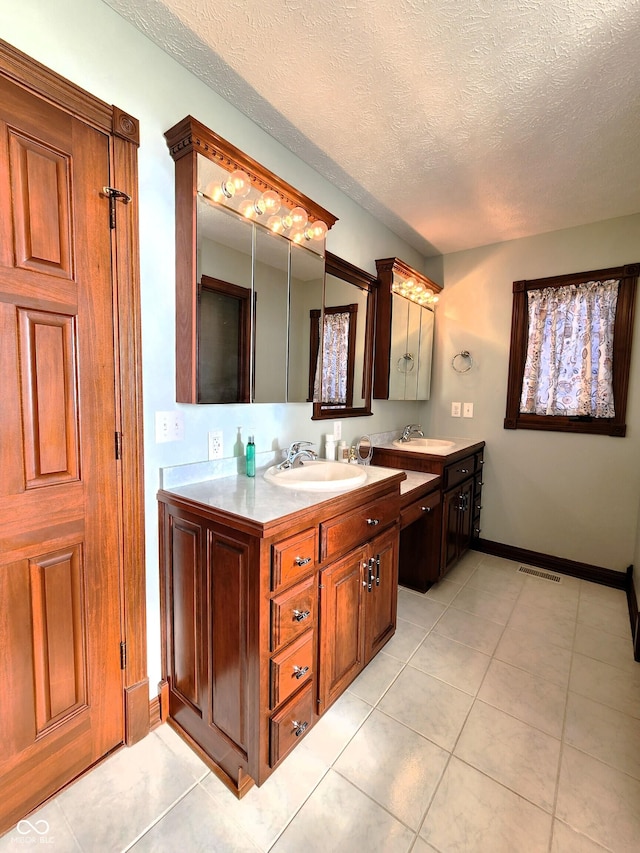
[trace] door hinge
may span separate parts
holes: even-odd
[[[115,456],[116,460],[120,460],[122,453],[122,433],[119,431],[115,431]]]
[[[126,641],[120,642],[120,664],[122,670],[126,669],[127,661],[127,646]]]
[[[129,204],[132,200],[132,197],[128,194],[122,191],[112,187],[105,186],[102,190],[103,195],[109,199],[109,217],[110,229],[115,229],[116,225],[116,210],[115,205],[118,200],[125,204]]]

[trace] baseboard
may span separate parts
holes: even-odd
[[[627,570],[628,583],[627,588],[627,595],[632,631],[634,654],[634,659],[640,663],[640,618],[637,594],[635,587],[633,575],[633,566],[629,566]]]
[[[167,721],[169,704],[169,693],[167,681],[161,681],[158,685],[158,695],[152,698],[149,703],[149,723],[150,731]]]
[[[530,565],[612,587],[626,590],[628,585],[627,574],[596,566],[549,555],[484,539],[473,539],[471,547],[475,550],[492,555],[515,561],[519,561]]]
[[[149,692],[148,679],[145,678],[136,684],[125,688],[124,694],[125,712],[125,742],[127,746],[131,746],[139,741],[147,735],[149,730],[148,700]]]

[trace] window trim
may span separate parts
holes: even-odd
[[[595,434],[624,437],[626,433],[626,413],[637,280],[640,273],[640,264],[636,263],[617,267],[538,279],[513,281],[513,300],[506,411],[504,429],[526,429]],[[552,287],[560,287],[592,281],[602,281],[615,278],[620,281],[614,331],[613,358],[613,389],[616,414],[614,418],[602,418],[586,419],[554,415],[523,414],[519,411],[526,356],[528,333],[528,312],[527,295],[529,291]]]

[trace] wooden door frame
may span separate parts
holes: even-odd
[[[122,438],[120,457],[118,522],[120,549],[121,638],[125,644],[125,664],[123,672],[124,742],[130,746],[148,733],[150,720],[149,690],[147,670],[146,601],[144,551],[144,509],[139,255],[137,149],[139,145],[139,122],[115,106],[110,106],[0,39],[0,75],[108,136],[112,186],[125,192],[132,198],[129,204],[116,203],[116,227],[112,232],[112,276],[115,328],[116,386],[116,413]]]

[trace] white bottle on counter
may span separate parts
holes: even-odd
[[[335,436],[332,434],[325,434],[325,458],[328,460],[335,461],[336,457],[336,449]]]
[[[339,442],[337,459],[340,462],[348,463],[349,459],[349,449],[346,444],[346,441],[343,440]]]

